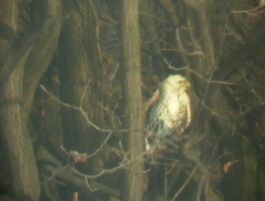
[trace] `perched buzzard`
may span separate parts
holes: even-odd
[[[152,97],[149,101],[149,107],[150,107],[147,120],[147,130],[148,134],[146,140],[146,151],[152,152],[157,149],[162,150],[166,148],[168,144],[173,142],[172,139],[178,139],[183,132],[189,125],[191,121],[191,108],[190,97],[188,92],[190,87],[189,81],[184,77],[180,75],[171,75],[163,81]]]

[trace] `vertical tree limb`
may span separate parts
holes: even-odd
[[[23,71],[24,69],[19,66],[13,72],[10,76],[9,80],[6,82],[1,91],[1,98],[2,104],[0,108],[0,118],[2,133],[2,140],[5,149],[8,156],[8,159],[12,183],[11,191],[18,200],[27,199],[33,200],[37,200],[39,196],[40,190],[40,185],[38,179],[38,173],[31,140],[29,135],[26,131],[25,123],[25,119],[22,118],[23,114],[22,101]],[[19,64],[24,66],[25,59]]]
[[[139,26],[138,7],[138,1],[124,0],[122,7],[122,40],[123,44],[122,48],[123,54],[123,64],[125,87],[126,100],[128,108],[127,113],[127,123],[130,131],[126,137],[126,140],[128,144],[128,149],[131,156],[130,158],[132,163],[131,163],[127,172],[126,172],[124,200],[129,201],[142,201],[143,185],[143,141],[144,143],[143,134],[143,113],[144,109],[143,105],[141,89],[141,74],[140,51]]]
[[[1,134],[4,150],[7,154],[9,165],[12,184],[11,189],[14,196],[17,200],[38,200],[40,192],[40,186],[37,167],[31,139],[29,134],[27,131],[27,118],[35,92],[35,90],[41,77],[45,71],[51,58],[51,56],[47,58],[46,55],[42,55],[43,60],[39,59],[42,48],[46,49],[49,54],[53,54],[52,50],[46,47],[46,43],[38,43],[37,38],[41,40],[45,33],[41,32],[43,26],[38,26],[39,30],[35,33],[33,33],[33,37],[28,37],[32,41],[25,41],[21,39],[23,42],[19,44],[10,43],[8,46],[1,42],[1,48],[5,49],[6,54],[8,54],[4,61],[1,62],[1,78],[0,117]],[[1,1],[1,8],[6,12],[0,12],[6,14],[1,16],[1,22],[3,23],[12,30],[16,31],[18,21],[18,17],[16,9],[17,1]],[[60,8],[56,1],[46,2],[48,6],[53,7]],[[30,65],[30,69],[25,67],[27,62],[33,64],[37,61],[41,61],[40,63],[35,65]],[[51,28],[50,20],[47,20],[45,26]],[[45,19],[51,19],[52,14],[48,12],[50,15]],[[24,101],[28,102],[29,99],[31,104],[24,104]],[[52,45],[56,44],[54,40]],[[60,27],[58,23],[56,27]],[[39,45],[39,48],[34,48]],[[59,14],[57,11],[55,15]],[[49,36],[51,30],[49,29]],[[36,57],[31,56],[35,54]]]
[[[188,6],[195,10],[196,13],[198,17],[202,38],[203,49],[205,56],[205,62],[206,66],[202,70],[201,68],[201,72],[204,72],[204,76],[206,77],[210,75],[210,77],[216,68],[215,58],[214,51],[213,43],[211,35],[211,33],[209,25],[209,21],[207,18],[207,1],[203,0],[184,0],[184,1],[187,5]]]
[[[39,38],[37,42],[33,46],[33,48],[30,54],[25,67],[24,88],[24,115],[26,122],[30,111],[36,90],[43,75],[46,71],[50,63],[57,45],[58,39],[60,33],[62,21],[61,16],[61,0],[50,0],[43,3],[44,12],[42,18],[44,18],[44,22],[43,29],[41,29],[42,33]]]
[[[99,109],[100,89],[99,87],[100,83],[100,69],[99,54],[96,41],[95,24],[95,20],[92,16],[91,5],[87,2],[80,2],[70,3],[69,2],[64,5],[65,10],[71,14],[64,22],[64,27],[60,43],[60,50],[59,59],[61,67],[61,96],[64,101],[75,106],[82,107],[83,111],[95,122],[100,125],[102,124],[102,112],[100,107]],[[93,152],[98,146],[100,139],[98,132],[94,128],[89,126],[86,121],[82,116],[79,111],[75,111],[64,108],[63,111],[63,125],[65,132],[65,144],[68,149],[72,149],[84,152]]]
[[[23,94],[22,85],[23,87],[24,66],[30,50],[29,48],[22,56],[17,64],[15,69],[5,83],[2,83],[0,91],[1,91],[0,102],[0,117],[1,137],[4,150],[7,154],[11,177],[11,190],[17,200],[37,200],[40,192],[40,186],[38,178],[38,173],[34,155],[33,148],[29,135],[26,131],[24,119],[22,118],[23,110],[22,104]],[[17,15],[17,2],[12,0],[10,1],[0,1],[1,8],[0,6],[1,17],[0,21],[13,30],[16,31],[18,22]],[[11,44],[1,43],[1,48],[8,50]],[[5,66],[1,66],[1,73],[5,72],[4,67]]]
[[[156,21],[156,15],[154,7],[155,7],[153,1],[145,0],[139,2],[140,4],[140,11],[142,14],[140,20],[142,23],[143,28],[145,29],[148,40],[147,44],[142,43],[142,47],[146,49],[150,49],[152,53],[152,65],[154,69],[159,75],[164,74],[164,66],[161,58],[162,58],[161,48],[159,36],[159,33]]]

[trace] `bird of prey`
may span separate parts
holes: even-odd
[[[161,150],[165,149],[169,143],[173,143],[172,139],[178,139],[184,131],[190,124],[192,116],[191,111],[191,102],[189,92],[190,87],[190,83],[184,76],[180,75],[171,75],[163,81],[155,92],[153,96],[147,102],[147,106],[145,106],[149,108],[149,114],[147,118],[147,128],[146,149],[148,152],[152,152],[156,150],[156,149]]]

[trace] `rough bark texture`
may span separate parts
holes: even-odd
[[[29,135],[26,131],[25,123],[25,119],[23,119],[23,87],[24,65],[29,52],[27,50],[22,57],[7,81],[1,87],[1,105],[0,110],[1,134],[3,146],[6,153],[7,153],[12,183],[11,190],[16,198],[20,200],[27,199],[37,200],[40,192],[40,187],[37,168],[31,140]],[[1,22],[10,28],[16,30],[17,23],[16,2],[12,1],[5,2],[1,1],[1,16]],[[4,49],[8,46],[0,47]]]
[[[124,201],[141,201],[143,192],[143,145],[144,140],[143,135],[143,112],[144,110],[142,101],[141,84],[141,73],[140,50],[139,30],[138,13],[138,1],[123,0],[122,15],[122,39],[123,62],[125,86],[126,101],[128,106],[127,111],[127,121],[129,130],[130,130],[127,137],[128,149],[130,156],[131,164],[129,167],[126,177],[126,183]]]
[[[10,74],[8,69],[4,66],[4,62],[3,62],[7,54],[7,53],[12,45],[12,43],[16,34],[17,28],[17,7],[15,2],[13,1],[8,1],[1,0],[0,3],[0,44],[1,48],[0,55],[1,62],[0,63],[1,67],[0,68],[0,75],[1,81],[4,76]]]
[[[41,3],[40,5],[43,9],[41,18],[44,20],[44,24],[41,30],[42,32],[36,43],[35,43],[29,56],[25,67],[24,89],[24,114],[26,121],[27,121],[36,91],[36,89],[39,85],[40,81],[42,77],[46,71],[52,59],[54,53],[56,49],[59,36],[61,29],[62,20],[61,16],[62,12],[61,7],[61,0],[51,0]]]
[[[142,41],[142,45],[140,46],[145,49],[144,50],[153,55],[151,61],[151,65],[155,66],[154,67],[154,71],[162,77],[166,76],[165,75],[165,70],[163,67],[162,55],[161,50],[161,45],[159,39],[159,31],[157,28],[157,20],[151,17],[155,15],[155,2],[148,0],[144,0],[139,2],[140,4],[140,12],[144,14],[139,16],[140,18],[140,23],[145,30],[146,31],[146,35],[149,40],[147,41]],[[146,54],[146,61],[150,55]]]
[[[54,50],[56,46],[56,42],[59,34],[60,26],[59,16],[60,16],[60,1],[47,1],[45,5],[47,16],[41,16],[45,23],[45,27],[37,26],[42,29],[37,30],[39,42],[32,47],[36,39],[31,41],[23,40],[23,42],[14,44],[7,40],[2,43],[1,49],[5,50],[6,58],[3,60],[1,68],[1,83],[1,121],[2,143],[8,159],[12,186],[11,190],[15,198],[19,200],[38,200],[40,192],[40,186],[38,172],[34,153],[32,140],[28,132],[27,123],[28,117],[32,104],[35,92],[41,78],[47,68]],[[1,22],[10,29],[15,30],[18,23],[18,14],[16,9],[17,3],[14,1],[0,1],[2,10],[1,15]],[[46,46],[48,36],[51,40],[51,46]],[[52,38],[50,32],[54,26],[55,28]],[[50,24],[56,23],[53,27]],[[33,39],[31,35],[28,39]],[[38,59],[41,54],[42,59]]]
[[[23,68],[19,68],[19,66],[11,75],[8,82],[4,86],[1,92],[2,95],[1,116],[2,142],[8,156],[9,165],[12,183],[12,191],[17,199],[22,200],[24,199],[37,200],[39,196],[40,191],[40,187],[37,168],[31,139],[29,135],[26,131],[25,123],[25,119],[23,117],[22,96],[22,90]]]
[[[87,39],[86,36],[85,29],[87,21],[84,19],[76,9],[69,9],[73,13],[65,22],[63,37],[61,39],[61,53],[60,57],[62,65],[61,71],[62,83],[62,87],[61,96],[64,101],[78,107],[84,107],[82,108],[86,113],[90,107],[88,102],[88,97],[91,96],[91,90],[92,82],[91,78],[92,72],[87,53],[86,49],[83,45]],[[92,137],[89,133],[89,125],[82,116],[79,111],[75,111],[70,109],[64,108],[63,110],[63,114],[65,134],[65,144],[67,148],[74,149],[84,152],[84,151],[88,151],[89,144],[91,145],[90,141],[89,136]],[[73,125],[72,122],[76,122]],[[83,101],[83,105],[81,105]]]
[[[72,13],[70,17],[65,20],[63,33],[60,43],[61,52],[60,50],[59,60],[62,66],[61,69],[62,86],[61,96],[64,101],[80,108],[89,118],[93,122],[98,125],[101,119],[101,111],[99,107],[100,95],[99,83],[101,79],[97,72],[100,71],[100,67],[99,58],[97,52],[95,35],[93,33],[95,29],[93,22],[95,21],[91,12],[91,7],[87,4],[79,2],[75,7],[72,3],[65,4],[65,10],[70,13]],[[65,144],[67,148],[77,150],[83,152],[93,152],[98,145],[99,139],[98,132],[84,117],[80,112],[69,108],[64,108],[63,111],[65,138]],[[90,12],[90,18],[85,16]]]

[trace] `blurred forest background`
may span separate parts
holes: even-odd
[[[33,201],[120,201],[141,201],[265,201],[265,4],[264,0],[140,0],[29,0],[0,0],[0,134],[1,138],[0,161],[0,200]],[[164,155],[165,159],[153,166],[146,161],[144,147],[145,135],[144,124],[145,102],[150,98],[161,82],[170,74],[183,74],[192,82],[193,123],[186,131],[187,138],[173,156]]]

